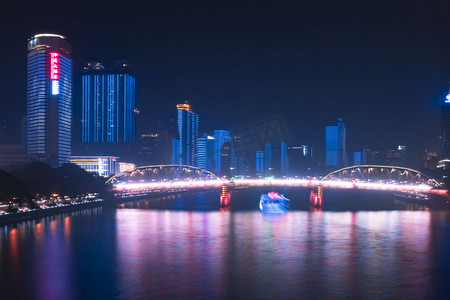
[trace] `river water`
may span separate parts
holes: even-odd
[[[434,210],[397,203],[389,193],[364,192],[360,193],[325,193],[323,211],[310,211],[307,204],[308,190],[284,189],[285,195],[291,199],[291,211],[279,216],[263,215],[257,209],[261,188],[232,192],[230,208],[220,210],[217,192],[171,196],[127,203],[117,208],[96,208],[0,227],[0,299],[186,299],[400,299],[450,299],[450,212],[446,210]]]

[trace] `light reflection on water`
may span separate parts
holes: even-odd
[[[116,212],[118,249],[117,266],[120,275],[118,292],[122,298],[132,298],[151,294],[166,297],[185,295],[192,297],[209,296],[270,298],[275,297],[292,297],[312,295],[319,297],[397,297],[408,295],[413,298],[425,299],[435,296],[431,269],[433,252],[430,248],[431,213],[402,211],[380,212],[323,212],[317,213],[295,212],[280,216],[265,216],[255,212],[222,213],[178,212],[124,209]],[[446,213],[434,212],[434,218],[446,217]]]
[[[149,209],[155,203],[141,202],[140,208],[104,209],[100,208],[20,223],[15,226],[3,226],[0,231],[0,293],[3,299],[13,298],[60,299],[99,298],[135,299],[160,298],[294,298],[435,299],[445,299],[448,294],[450,213],[446,211],[373,211],[344,212],[321,211],[317,212],[294,211],[278,216],[263,215],[255,210],[213,210],[208,202],[208,197],[202,196],[199,203],[192,200],[195,207],[203,207],[205,211]],[[176,205],[180,205],[179,198],[170,198]]]

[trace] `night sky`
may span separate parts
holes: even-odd
[[[155,130],[156,121],[176,117],[176,104],[189,99],[200,118],[200,132],[222,129],[240,129],[275,115],[282,115],[288,124],[291,144],[307,144],[324,145],[325,126],[342,116],[347,128],[348,148],[368,147],[372,149],[389,149],[403,143],[413,152],[420,153],[426,149],[438,151],[439,107],[447,92],[450,79],[450,1],[178,1],[130,1],[77,1],[67,6],[64,1],[2,2],[0,6],[0,34],[2,67],[0,71],[0,117],[15,122],[26,113],[26,78],[27,40],[35,34],[47,32],[65,35],[73,47],[74,140],[79,132],[82,65],[87,60],[97,59],[107,66],[116,58],[128,58],[137,82],[137,106],[140,110],[139,127],[141,131]]]

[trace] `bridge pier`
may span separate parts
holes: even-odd
[[[322,207],[323,199],[323,187],[319,185],[317,188],[318,189],[311,189],[310,197],[309,202],[310,206],[316,208],[320,208]]]
[[[230,205],[230,193],[228,191],[228,187],[225,183],[222,187],[220,198],[220,206],[223,207]]]

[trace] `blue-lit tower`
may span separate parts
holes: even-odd
[[[191,111],[191,105],[187,101],[183,104],[178,104],[177,109],[179,141],[178,164],[182,165],[197,166],[197,149],[198,127],[198,115]]]
[[[346,129],[344,124],[341,118],[338,118],[336,125],[326,127],[326,166],[342,167],[347,165],[346,140]]]
[[[122,155],[127,144],[135,142],[135,78],[130,73],[128,69],[128,63],[121,61],[121,63],[116,63],[114,68],[110,70],[105,70],[102,64],[97,62],[90,62],[83,67],[85,73],[82,77],[82,142],[90,145],[91,152],[94,151],[98,154]]]
[[[197,143],[197,167],[211,171],[214,171],[214,144],[215,140],[214,137],[205,134],[203,137],[198,138]]]
[[[27,93],[27,151],[38,159],[48,163],[55,167],[70,161],[71,152],[71,125],[72,103],[72,72],[71,47],[64,36],[53,34],[38,34],[28,40]]]
[[[230,132],[226,130],[214,130],[214,172],[218,174],[219,174],[224,170],[221,170],[221,156],[222,158],[221,152],[222,146],[227,142],[231,142],[231,139]]]
[[[264,151],[258,150],[260,151],[256,151],[256,175],[262,175],[264,171]]]
[[[172,138],[171,146],[172,148],[171,154],[172,152],[171,159],[172,164],[179,164],[180,162],[180,139],[174,138]]]

